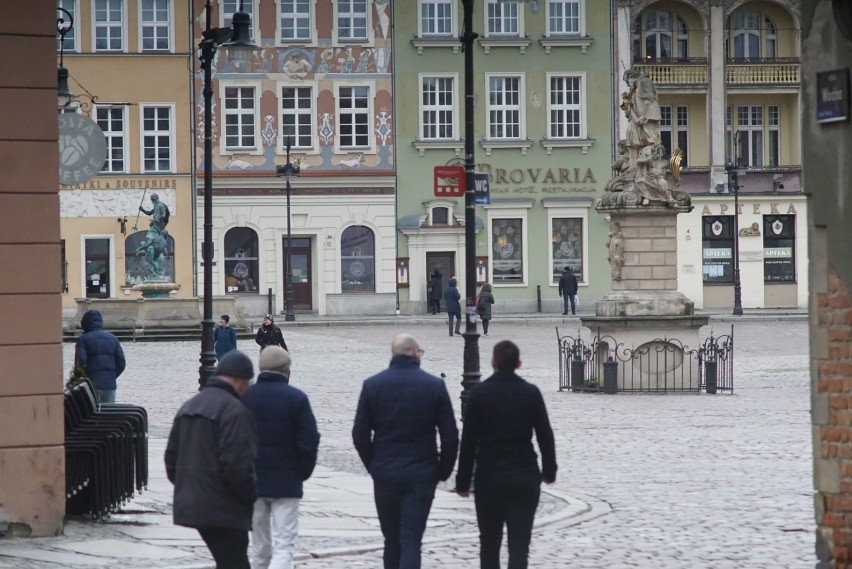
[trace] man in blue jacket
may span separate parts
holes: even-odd
[[[384,569],[419,569],[421,565],[421,542],[438,481],[446,480],[452,473],[458,448],[458,432],[448,391],[442,380],[420,369],[423,352],[414,336],[399,333],[392,342],[392,359],[388,369],[364,381],[356,413],[352,434],[354,444],[363,463],[373,478],[375,503],[384,539]],[[440,452],[436,443],[436,428],[440,439]]]
[[[84,332],[76,342],[76,362],[93,382],[98,394],[99,402],[104,403],[115,403],[117,384],[116,380],[123,372],[126,365],[125,355],[118,339],[111,333],[103,329],[103,319],[101,313],[97,310],[92,309],[87,311],[81,319],[81,326]]]
[[[292,569],[295,541],[298,535],[299,502],[303,495],[303,482],[310,477],[316,464],[320,436],[307,394],[289,384],[291,361],[289,353],[279,346],[267,346],[260,354],[258,382],[251,387],[243,400],[255,417],[258,429],[258,451],[256,465],[258,497],[255,502],[252,529],[251,564],[253,569]]]

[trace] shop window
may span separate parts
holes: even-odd
[[[342,292],[375,292],[375,239],[373,231],[364,226],[351,226],[344,230],[341,237],[341,266]]]
[[[702,219],[703,283],[708,284],[733,284],[734,262],[734,216],[706,216]]]
[[[85,238],[84,249],[85,253],[84,266],[85,276],[86,298],[107,298],[111,297],[110,272],[110,238]]]
[[[147,265],[145,261],[145,251],[137,253],[140,243],[144,240],[147,235],[147,231],[138,231],[130,235],[126,238],[124,248],[125,270],[125,281],[124,286],[129,287],[142,282],[147,274]],[[174,243],[174,238],[169,235],[166,239],[167,243],[166,248],[162,262],[163,276],[171,282],[175,282]]]
[[[227,231],[224,238],[225,290],[226,294],[239,293],[257,293],[259,284],[258,249],[258,240],[257,233],[250,228],[242,227],[236,227]]]
[[[492,223],[492,275],[494,284],[519,284],[524,282],[523,265],[524,244],[523,239],[523,220],[519,218],[510,218],[506,219],[495,219]]]
[[[764,273],[764,281],[768,283],[783,282],[795,282],[796,278],[795,268],[795,215],[765,215],[763,219]]]
[[[564,268],[568,265],[581,282],[585,281],[584,275],[583,242],[583,218],[553,218],[551,230],[552,252],[552,282],[558,282]]]

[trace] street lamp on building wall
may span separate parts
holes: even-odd
[[[212,284],[213,249],[212,230],[212,98],[213,94],[212,75],[213,61],[217,50],[221,47],[229,49],[231,59],[238,61],[248,59],[256,46],[250,42],[251,17],[243,11],[243,5],[241,1],[239,10],[233,14],[231,28],[213,28],[211,15],[212,11],[212,0],[207,0],[205,7],[205,26],[199,46],[200,54],[200,65],[203,72],[204,130],[204,181],[202,261],[203,267],[203,306],[201,346],[199,376],[199,388],[204,387],[214,370],[216,359],[214,351],[212,303],[213,299]]]
[[[729,192],[733,191],[735,208],[734,215],[734,300],[733,315],[743,315],[739,259],[739,226],[738,219],[739,215],[738,196],[739,187],[738,182],[739,173],[735,165],[730,163],[725,166],[728,178],[728,184]]]
[[[285,178],[286,186],[286,204],[287,226],[285,281],[285,321],[295,321],[293,306],[292,271],[291,266],[291,218],[290,207],[291,179],[295,176],[299,174],[300,170],[299,166],[295,166],[291,163],[290,156],[291,141],[288,135],[286,145],[286,164],[282,166],[277,166],[276,171],[277,175]]]

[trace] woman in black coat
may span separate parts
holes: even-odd
[[[444,297],[449,320],[449,335],[460,334],[461,314],[460,293],[457,287],[457,282],[455,278],[450,278],[448,287],[444,293]],[[455,316],[455,327],[453,322]]]
[[[430,288],[429,297],[431,313],[434,315],[441,311],[440,305],[441,299],[443,295],[442,274],[437,268],[432,273],[429,285]]]

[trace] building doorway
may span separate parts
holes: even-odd
[[[426,280],[428,281],[432,273],[437,269],[442,275],[442,286],[446,288],[449,279],[455,276],[456,271],[455,264],[455,252],[443,252],[426,252]],[[442,307],[443,305],[443,293],[442,296]]]
[[[110,254],[110,238],[84,238],[85,261],[85,276],[86,298],[110,298],[111,292],[110,275],[111,271]]]
[[[312,301],[312,267],[311,244],[310,238],[290,238],[291,246],[290,255],[293,295],[293,310],[308,311],[313,310]],[[284,277],[284,284],[286,288],[287,240],[286,235],[283,239],[283,249],[284,257],[282,265],[285,269],[282,273]]]

